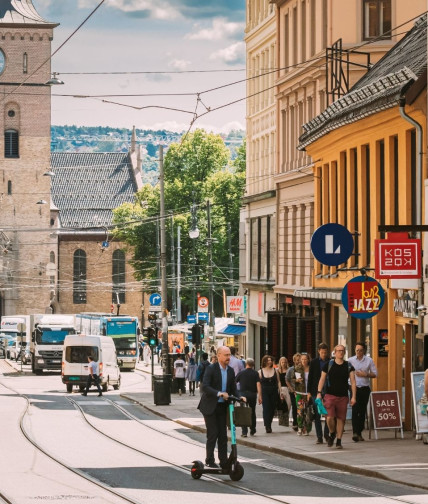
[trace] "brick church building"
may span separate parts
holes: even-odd
[[[31,0],[0,0],[0,128],[3,132],[0,136],[0,315],[25,314],[49,312],[72,313],[87,311],[110,311],[112,302],[121,304],[121,313],[140,316],[143,299],[141,289],[135,280],[129,261],[132,252],[124,244],[112,242],[107,231],[112,222],[112,209],[125,202],[133,202],[134,193],[141,187],[141,156],[134,137],[128,154],[87,154],[50,152],[51,138],[51,66],[50,62],[51,44],[57,24],[40,18]]]

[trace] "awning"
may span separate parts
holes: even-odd
[[[305,290],[294,290],[294,296],[303,298],[320,299],[333,300],[337,301],[341,301],[342,297],[342,291],[337,290],[319,289],[309,289]]]
[[[218,332],[218,334],[233,335],[239,335],[246,331],[246,326],[244,325],[233,325],[229,324],[223,331]]]

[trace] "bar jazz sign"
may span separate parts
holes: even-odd
[[[383,239],[375,240],[375,278],[386,278],[395,279],[400,278],[404,279],[421,278],[421,241],[418,239],[408,239],[407,233],[388,233],[388,239]]]

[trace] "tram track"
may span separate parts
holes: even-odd
[[[138,504],[143,504],[141,501],[133,499],[125,495],[93,477],[80,470],[70,466],[65,462],[48,451],[35,441],[27,431],[24,426],[25,418],[29,413],[31,402],[30,398],[24,394],[22,394],[9,386],[1,383],[2,386],[12,392],[16,395],[26,400],[26,406],[21,414],[19,418],[19,429],[27,441],[35,448],[51,460],[74,474],[109,493],[111,495],[115,497],[119,497],[123,503]],[[14,504],[14,500],[13,502],[0,493],[0,499],[3,499],[5,504]],[[116,499],[115,503],[120,504]]]
[[[346,491],[354,493],[362,497],[366,497],[381,498],[390,502],[406,504],[421,504],[410,499],[393,496],[322,477],[312,474],[304,473],[265,462],[261,461],[256,461],[239,456],[240,463],[250,464],[264,470],[297,478],[310,482],[337,488]],[[190,466],[180,465],[163,458],[144,451],[134,447],[107,434],[93,424],[88,418],[82,407],[71,398],[67,398],[81,413],[85,421],[94,429],[101,434],[118,443],[155,460],[167,464],[187,473],[190,474]],[[203,449],[205,448],[203,444],[196,441],[188,440],[172,435],[161,430],[148,425],[144,420],[139,419],[120,405],[109,399],[104,399],[103,403],[108,403],[127,418],[136,422],[144,427],[164,436],[171,438],[179,442],[199,447]],[[204,478],[223,485],[275,502],[279,502],[283,504],[288,504],[287,500],[277,497],[271,496],[239,484],[210,475],[204,474]]]

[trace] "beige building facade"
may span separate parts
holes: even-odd
[[[276,41],[276,23],[275,6],[267,0],[248,0],[245,36],[247,61],[247,163],[246,189],[241,216],[241,284],[247,296],[247,354],[255,357],[257,364],[267,351],[267,319],[266,310],[276,309],[276,300],[273,290],[276,274],[276,196],[274,183],[276,132],[275,91]]]
[[[328,316],[325,309],[329,302],[328,293],[314,291],[312,274],[314,262],[310,249],[310,242],[314,227],[314,177],[312,168],[315,161],[304,152],[296,150],[303,125],[324,111],[326,107],[349,89],[377,61],[387,52],[412,25],[415,18],[425,11],[426,3],[422,0],[407,3],[389,0],[271,0],[276,8],[276,74],[275,83],[277,139],[275,149],[274,189],[276,194],[277,247],[276,282],[273,289],[276,296],[276,308],[267,314],[267,349],[275,356],[286,355],[289,359],[295,351],[306,351],[315,356],[317,346],[326,333],[346,331],[346,315],[339,310],[334,319]]]

